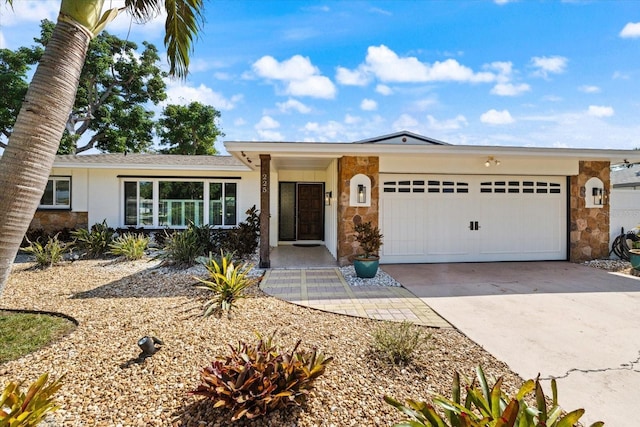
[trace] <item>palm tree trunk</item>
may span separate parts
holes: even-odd
[[[28,228],[43,194],[67,120],[73,105],[79,80],[89,43],[92,35],[81,27],[59,20],[33,77],[7,146],[0,160],[0,244],[0,296],[4,289],[22,239]]]

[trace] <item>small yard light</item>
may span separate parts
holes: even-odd
[[[143,352],[138,357],[142,359],[151,356],[161,349],[155,345],[160,346],[164,344],[163,341],[155,337],[146,336],[139,339],[137,344]]]

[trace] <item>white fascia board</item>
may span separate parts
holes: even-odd
[[[430,154],[453,155],[503,155],[529,157],[550,157],[573,158],[577,160],[592,160],[609,161],[613,163],[622,163],[625,159],[632,163],[640,161],[640,150],[623,150],[529,147],[501,146],[439,145],[412,145],[400,146],[396,144],[383,144],[323,143],[280,142],[276,143],[262,142],[235,142],[224,142],[228,152],[234,154],[238,159],[242,159],[241,152],[245,153],[248,157],[253,157],[257,154],[269,154],[277,156],[325,156],[338,158],[345,155],[381,155],[385,154],[404,155]]]
[[[127,165],[107,163],[91,163],[57,162],[52,166],[55,168],[93,169],[112,169],[135,170],[164,170],[187,171],[224,171],[249,172],[253,169],[245,166],[206,166],[200,165],[196,166],[186,165],[161,165],[139,164],[127,164]]]

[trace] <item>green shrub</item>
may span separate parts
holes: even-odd
[[[245,258],[254,254],[258,246],[260,229],[259,212],[255,205],[246,212],[247,218],[235,228],[226,230],[218,230],[215,240],[218,247],[225,252],[230,252],[235,253],[237,257]]]
[[[28,427],[35,426],[41,422],[47,414],[60,408],[54,402],[53,395],[58,391],[62,384],[62,377],[47,385],[48,378],[48,374],[44,373],[35,382],[30,385],[26,394],[20,390],[21,384],[14,382],[8,383],[0,397],[0,427]]]
[[[289,353],[282,353],[273,345],[270,337],[267,341],[260,336],[256,345],[249,345],[241,341],[235,348],[231,347],[231,355],[215,359],[211,365],[201,371],[201,384],[191,394],[204,396],[212,400],[214,408],[225,408],[233,411],[232,422],[242,418],[253,419],[274,410],[302,404],[313,387],[314,380],[324,373],[332,358],[326,358],[315,350],[311,351],[299,350],[300,340]]]
[[[412,357],[413,352],[428,339],[430,335],[425,335],[422,329],[407,321],[399,322],[385,322],[375,329],[373,333],[372,346],[383,358],[396,365],[405,364],[409,363]]]
[[[438,396],[433,399],[434,404],[444,411],[445,417],[441,417],[434,406],[422,401],[407,400],[405,405],[388,396],[383,397],[385,401],[411,418],[394,426],[398,427],[458,427],[462,426],[475,427],[575,427],[584,413],[584,409],[578,409],[565,414],[557,403],[557,388],[555,380],[551,380],[552,394],[552,402],[549,407],[538,378],[524,382],[515,396],[507,396],[502,390],[502,378],[498,379],[491,388],[487,382],[482,367],[476,369],[478,383],[474,381],[466,387],[466,398],[462,402],[459,373],[455,372],[451,399]],[[590,427],[601,427],[605,423],[595,422]],[[534,401],[536,406],[531,406],[526,400]],[[526,398],[533,393],[533,399]]]
[[[37,241],[33,242],[28,241],[30,245],[20,249],[24,252],[33,255],[38,266],[43,267],[50,267],[63,261],[65,252],[69,249],[70,245],[59,241],[57,235],[48,239],[47,243],[44,245]]]
[[[92,226],[90,230],[84,229],[78,229],[71,232],[75,242],[75,246],[84,253],[81,255],[91,258],[96,258],[104,255],[108,250],[114,238],[115,230],[107,226],[106,219],[101,223],[97,223]]]
[[[165,244],[160,257],[175,265],[187,267],[193,265],[197,258],[207,253],[201,239],[201,236],[192,223],[185,230],[177,232],[169,233],[165,231]]]
[[[244,263],[237,268],[232,259],[232,254],[225,254],[221,251],[221,257],[218,262],[214,258],[210,258],[207,262],[203,263],[208,271],[210,280],[195,277],[201,284],[196,286],[199,288],[211,291],[213,294],[205,304],[204,316],[208,316],[215,312],[226,312],[229,317],[232,308],[237,300],[245,297],[245,290],[249,287],[256,283],[256,278],[249,276],[253,266],[248,263]]]
[[[109,245],[111,254],[124,257],[128,260],[140,260],[144,255],[149,243],[149,239],[142,234],[126,233],[115,238],[111,244]]]

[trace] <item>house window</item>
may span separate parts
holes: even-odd
[[[52,209],[70,209],[71,177],[50,177],[48,181],[43,195],[40,202],[39,208]]]
[[[204,221],[204,206],[203,202],[204,192],[204,186],[202,182],[159,181],[159,225],[171,227],[185,227],[192,223],[198,226],[202,225]]]
[[[233,226],[237,225],[236,203],[237,195],[237,187],[236,183],[210,183],[209,196],[209,224],[216,226]]]
[[[192,223],[198,226],[206,224],[223,227],[237,225],[237,184],[233,182],[191,181],[170,181],[158,179],[147,179],[136,181],[124,181],[124,226],[135,226],[183,228]]]
[[[153,182],[147,181],[136,181],[134,182],[124,182],[124,189],[125,203],[124,222],[125,226],[152,226],[154,222],[153,207]]]

